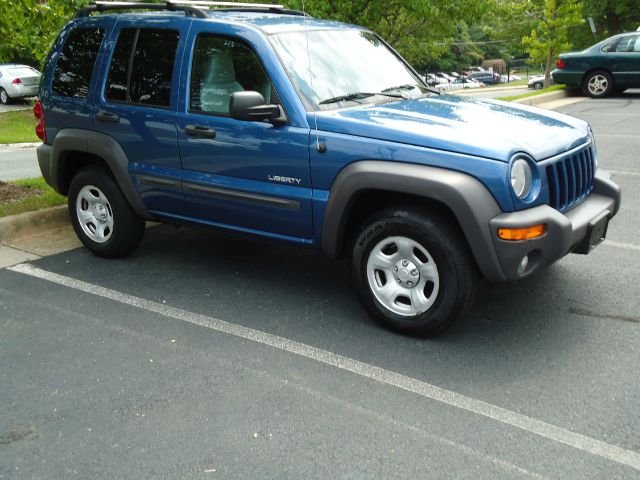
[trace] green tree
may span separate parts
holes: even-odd
[[[89,0],[50,0],[46,1],[30,0],[0,0],[0,39],[0,62],[19,62],[41,67],[50,48],[61,28],[75,13],[81,6],[87,4]]]
[[[557,54],[566,50],[570,50],[572,46],[569,35],[570,29],[585,22],[582,16],[583,6],[579,0],[529,0],[523,3],[525,15],[535,20],[535,24],[530,33],[522,38],[523,45],[533,59],[545,63],[545,87],[550,86],[550,73]]]
[[[403,55],[410,63],[423,64],[441,56],[450,49],[450,44],[456,36],[458,25],[465,21],[470,24],[483,17],[489,8],[490,0],[390,0],[383,2],[376,0],[354,0],[350,1],[332,0],[305,0],[305,9],[309,13],[320,18],[328,18],[364,26],[378,33]],[[292,8],[302,9],[302,0],[292,0],[287,4]]]
[[[640,5],[638,0],[584,0],[584,12],[586,17],[593,17],[598,34],[605,38],[618,33],[636,30],[640,25]]]

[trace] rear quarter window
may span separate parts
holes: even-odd
[[[54,95],[77,98],[87,98],[89,93],[89,86],[99,49],[104,37],[104,28],[77,28],[71,32],[64,45],[57,60],[53,76],[52,89]]]

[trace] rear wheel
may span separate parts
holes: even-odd
[[[411,335],[432,336],[442,332],[468,311],[476,295],[478,275],[474,261],[458,228],[443,215],[427,213],[410,207],[396,207],[382,211],[367,221],[356,241],[352,253],[352,277],[360,300],[371,315],[385,327]]]
[[[614,85],[612,77],[608,72],[601,70],[597,71],[591,72],[583,79],[583,92],[587,95],[593,98],[601,98],[610,95],[614,90]]]
[[[1,88],[0,89],[0,103],[4,104],[5,105],[9,104],[11,100],[8,94],[5,89]]]
[[[135,249],[141,241],[144,231],[144,220],[136,215],[111,175],[105,168],[93,166],[80,171],[73,179],[70,186],[68,200],[69,212],[72,224],[77,235],[84,245],[97,256],[108,257],[119,257],[127,255]]]
[[[542,89],[543,87],[543,83],[541,82],[537,82],[533,84],[533,88],[537,90]]]

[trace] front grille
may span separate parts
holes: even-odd
[[[546,172],[549,186],[550,206],[560,211],[565,210],[581,202],[594,189],[595,160],[591,146],[587,147],[562,158],[546,166]]]

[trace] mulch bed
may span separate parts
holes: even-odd
[[[28,197],[40,195],[44,192],[42,190],[26,187],[22,187],[0,181],[0,203],[11,203],[16,202]]]

